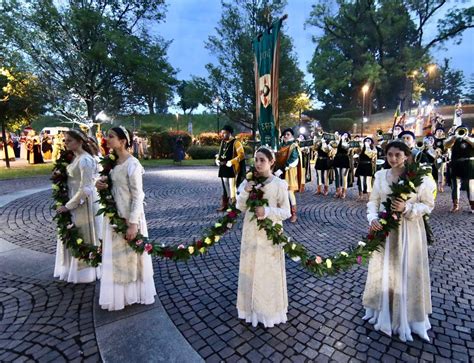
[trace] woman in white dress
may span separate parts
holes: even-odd
[[[375,329],[381,331],[390,336],[392,332],[399,335],[401,341],[413,341],[412,333],[416,333],[422,338],[429,341],[427,332],[431,327],[428,316],[432,312],[427,244],[423,215],[430,213],[434,207],[436,184],[431,176],[425,176],[421,185],[416,188],[416,193],[411,194],[406,201],[401,198],[392,201],[392,211],[385,212],[401,212],[400,225],[398,229],[391,232],[386,240],[384,248],[372,254],[369,264],[366,284],[363,297],[363,304],[366,310],[366,315],[362,318],[373,324]],[[379,170],[376,174],[373,188],[368,205],[368,220],[372,230],[376,231],[381,230],[382,226],[379,221],[378,213],[384,211],[383,203],[391,192],[391,185],[398,182],[399,177],[405,170],[405,165],[410,155],[410,150],[404,143],[396,141],[388,145],[386,151],[387,160],[392,169]]]
[[[250,220],[255,215],[247,209],[246,203],[254,182],[245,181],[239,189],[239,194],[237,198],[237,208],[245,213],[242,235],[237,300],[238,318],[244,319],[255,327],[260,322],[266,327],[272,327],[276,324],[285,323],[287,318],[288,303],[284,252],[280,246],[276,246],[268,239],[265,231],[258,228],[256,220]],[[270,204],[266,207],[256,207],[255,214],[258,219],[270,218],[274,223],[282,224],[282,221],[291,217],[287,182],[272,175],[271,169],[275,162],[275,157],[268,148],[260,147],[255,154],[255,167],[258,174],[267,177],[263,187],[264,197]]]
[[[96,176],[97,164],[91,154],[87,137],[83,132],[76,130],[71,130],[66,132],[65,137],[65,144],[68,150],[72,151],[75,155],[74,159],[67,167],[68,180],[67,180],[69,201],[63,206],[57,208],[57,213],[71,212],[73,222],[79,230],[84,243],[96,245],[99,245],[98,234],[98,229],[95,216],[99,207],[95,202],[97,193],[94,185]],[[91,267],[84,262],[73,257],[60,238],[58,238],[54,277],[58,277],[62,280],[74,283],[87,283],[95,281],[99,276],[99,268]]]
[[[99,302],[102,308],[110,311],[123,309],[127,305],[136,303],[145,304],[153,304],[156,293],[153,277],[153,269],[151,257],[148,253],[138,254],[129,247],[127,241],[135,238],[138,232],[148,237],[147,227],[143,208],[144,196],[142,178],[144,171],[139,161],[128,152],[132,140],[130,131],[121,126],[109,130],[107,141],[107,146],[112,149],[117,156],[117,164],[110,173],[112,181],[112,194],[116,203],[119,215],[127,220],[128,228],[125,236],[115,233],[108,217],[104,218],[102,229],[103,243],[102,266],[102,272]],[[109,187],[105,181],[99,180],[96,185],[99,190]]]

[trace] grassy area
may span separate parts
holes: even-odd
[[[0,180],[11,179],[26,178],[38,176],[43,175],[49,175],[51,172],[52,164],[39,164],[37,165],[26,165],[23,167],[13,167],[9,169],[5,167],[0,167]]]
[[[0,180],[24,178],[27,178],[44,175],[49,175],[51,172],[52,164],[41,164],[37,165],[25,165],[22,167],[13,167],[9,169],[5,167],[0,167]],[[215,166],[214,159],[194,160],[185,160],[180,164],[168,159],[159,159],[153,160],[141,160],[142,165],[146,168],[149,168],[163,166]]]
[[[142,160],[140,161],[143,166],[147,168],[151,167],[166,166],[215,166],[215,159],[189,160],[183,160],[182,163],[176,163],[170,159],[151,159],[149,160]]]

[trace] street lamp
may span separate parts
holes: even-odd
[[[179,113],[176,112],[175,117],[176,115],[177,125],[177,131],[179,131]]]
[[[432,76],[434,72],[435,72],[437,67],[436,64],[432,64],[430,65],[429,65],[427,69],[429,76]]]
[[[215,97],[217,98],[212,102],[216,105],[217,121],[215,122],[217,122],[217,126],[216,133],[219,133],[220,129],[219,131],[219,105],[220,101],[219,97]]]
[[[369,84],[365,84],[362,88],[363,97],[362,108],[362,117],[361,130],[361,134],[362,138],[364,134],[364,122],[366,122],[365,119],[365,100],[366,94],[368,91],[370,87]]]

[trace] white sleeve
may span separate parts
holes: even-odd
[[[94,184],[94,176],[96,167],[95,162],[92,158],[84,157],[79,161],[80,177],[80,184],[78,190],[66,204],[65,207],[71,210],[76,208],[83,203],[87,198],[91,196],[95,189]]]
[[[265,218],[268,217],[276,219],[285,220],[291,217],[291,213],[289,200],[288,189],[288,184],[282,179],[279,183],[277,198],[277,207],[271,207],[265,206]]]
[[[244,180],[239,187],[237,193],[236,206],[240,211],[245,212],[247,209],[246,203],[248,198],[249,194],[246,190],[245,192],[245,187],[247,184],[247,180]]]
[[[434,207],[435,201],[436,183],[431,176],[425,176],[422,183],[419,187],[417,193],[415,202],[407,201],[403,215],[407,219],[414,219],[419,218],[426,214],[430,214]]]
[[[370,195],[369,201],[367,204],[367,218],[370,225],[373,220],[379,219],[378,214],[381,202],[381,189],[382,175],[381,175],[383,171],[378,171],[374,176],[374,183],[372,191]]]
[[[128,169],[129,188],[131,195],[131,202],[130,215],[128,221],[133,224],[139,224],[140,217],[144,212],[143,204],[145,195],[143,191],[143,184],[142,175],[144,174],[144,170],[140,163],[136,159],[129,164]]]

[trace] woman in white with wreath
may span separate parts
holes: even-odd
[[[102,272],[99,302],[102,308],[110,311],[123,309],[127,305],[138,303],[143,304],[150,304],[154,303],[156,292],[153,276],[153,269],[151,257],[148,253],[138,254],[129,246],[127,241],[135,238],[138,232],[147,237],[148,235],[143,205],[144,197],[142,178],[144,170],[139,161],[128,152],[131,145],[132,135],[128,130],[121,126],[109,130],[107,141],[107,146],[112,149],[117,158],[117,163],[110,173],[112,184],[111,192],[117,206],[119,216],[126,219],[128,228],[125,236],[115,233],[109,219],[105,215],[102,230],[103,239]],[[99,180],[96,185],[99,190],[108,188],[106,181]]]
[[[70,212],[72,217],[72,221],[78,229],[84,244],[99,245],[98,233],[99,227],[96,215],[98,209],[97,198],[97,193],[94,185],[97,174],[97,163],[93,157],[91,150],[88,144],[88,138],[84,133],[78,130],[70,130],[65,133],[65,144],[68,150],[72,151],[75,156],[73,160],[67,167],[67,181],[69,201],[63,206],[57,208],[58,213]],[[101,276],[99,268],[91,267],[84,262],[72,256],[71,253],[64,244],[59,235],[57,243],[57,248],[54,272],[54,277],[73,283],[89,283],[94,281]]]
[[[401,341],[413,341],[412,333],[416,333],[423,339],[429,341],[427,332],[431,327],[428,316],[432,312],[427,244],[423,215],[430,213],[434,207],[436,184],[432,176],[424,176],[421,184],[414,193],[408,196],[406,201],[401,198],[394,200],[391,205],[392,211],[385,211],[383,203],[391,192],[391,185],[398,182],[399,178],[405,170],[405,164],[411,153],[409,148],[403,142],[395,141],[387,145],[386,156],[391,169],[381,170],[376,173],[372,193],[367,205],[368,209],[367,215],[371,230],[378,231],[382,229],[379,217],[379,212],[401,212],[400,225],[398,229],[391,232],[386,240],[385,245],[380,251],[373,252],[369,264],[366,284],[363,297],[363,304],[367,312],[363,319],[374,325],[375,329],[383,332],[388,335],[398,334]]]
[[[247,210],[247,201],[254,182],[244,181],[240,187],[236,207],[245,213],[242,235],[238,286],[237,301],[238,317],[256,327],[260,321],[265,327],[272,327],[277,324],[287,322],[288,302],[284,252],[281,246],[275,246],[267,236],[265,231],[258,228],[256,220],[251,220],[254,214]],[[268,200],[268,207],[256,207],[255,214],[258,219],[270,218],[274,223],[282,224],[282,221],[291,217],[288,189],[288,183],[272,175],[271,171],[276,158],[270,149],[261,146],[255,154],[255,167],[260,176],[268,177],[262,187],[264,198]]]

